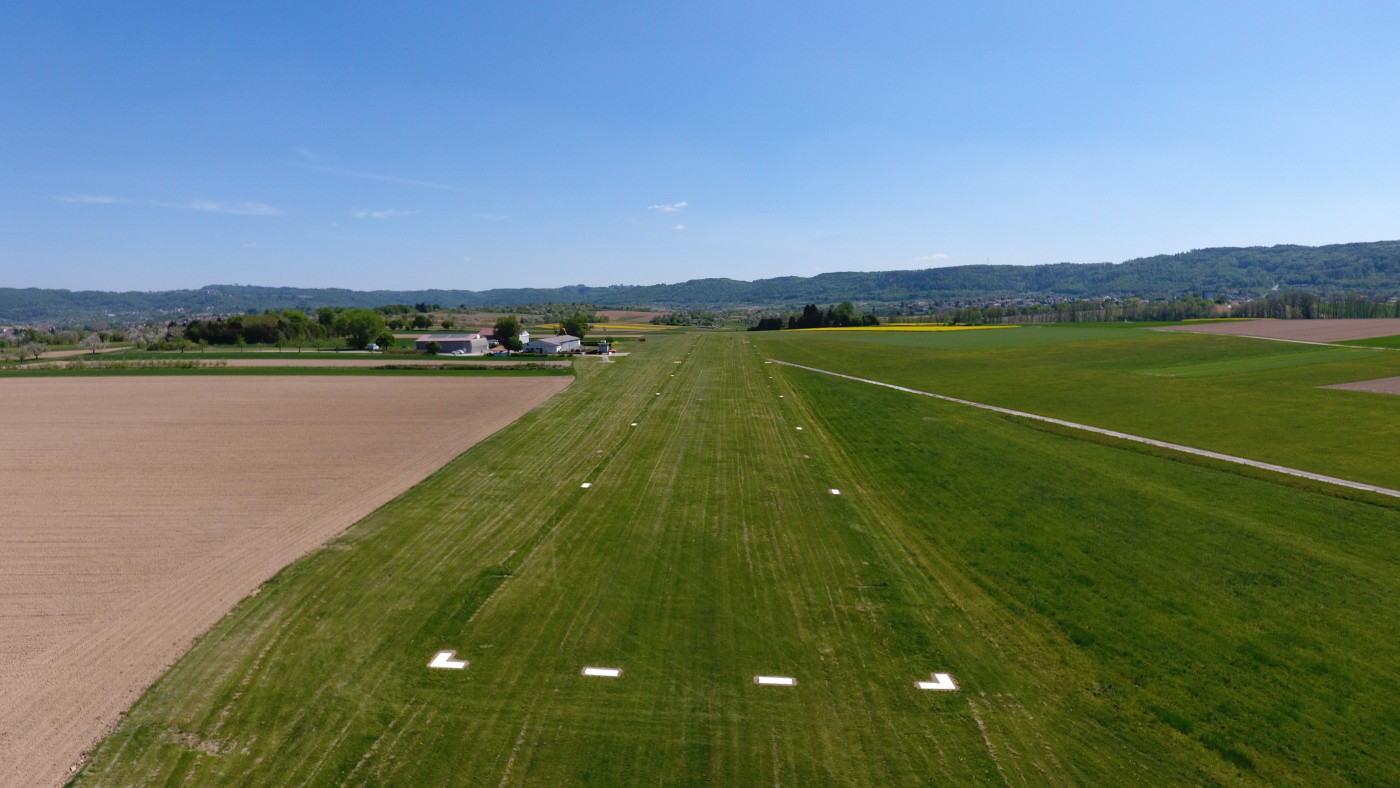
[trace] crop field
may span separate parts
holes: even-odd
[[[568,385],[569,378],[313,377],[70,377],[0,379],[7,422],[0,450],[0,785],[56,785],[141,692],[232,606],[285,565],[407,489],[471,445]]]
[[[577,383],[264,584],[208,633],[135,706],[74,780],[77,785],[266,784],[672,785],[1153,784],[1384,785],[1400,782],[1399,721],[1400,510],[1271,477],[1258,478],[1077,437],[1004,416],[770,363],[770,354],[881,379],[970,383],[979,364],[1011,379],[1049,354],[1076,383],[1085,370],[1151,381],[1130,360],[1158,369],[1268,356],[1245,339],[1106,330],[1047,335],[1027,330],[889,335],[779,332],[664,335],[614,364],[579,364]],[[1240,373],[1248,379],[1368,365],[1372,352],[1358,357]],[[1261,388],[1256,402],[1295,397],[1292,387]],[[955,376],[922,377],[924,367],[951,367]]]

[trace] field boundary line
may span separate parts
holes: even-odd
[[[775,363],[841,378],[1009,415],[1053,424],[1064,427],[1231,463],[1354,489],[1400,498],[1400,490],[1373,485],[1217,452],[1159,440],[993,405],[971,401],[832,371],[775,359],[768,359]]]

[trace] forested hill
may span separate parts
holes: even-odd
[[[1274,288],[1304,290],[1318,293],[1355,292],[1378,296],[1400,293],[1400,240],[1310,247],[1290,246],[1203,249],[1113,263],[1059,263],[1033,266],[979,265],[901,271],[828,273],[812,277],[782,277],[748,282],[729,279],[705,279],[659,285],[461,290],[373,291],[216,285],[199,289],[152,292],[111,292],[0,288],[0,324],[91,321],[296,308],[306,310],[322,306],[371,307],[385,304],[426,302],[444,305],[496,306],[580,302],[606,307],[651,307],[683,309],[718,309],[749,306],[785,308],[806,303],[932,301],[1013,297],[1179,296],[1186,293],[1261,294]]]

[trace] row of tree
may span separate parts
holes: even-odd
[[[333,338],[343,339],[350,347],[361,349],[372,343],[387,347],[394,345],[394,337],[384,318],[378,311],[369,309],[339,309],[322,306],[312,316],[298,310],[286,310],[255,315],[242,315],[206,320],[191,320],[178,338],[194,344],[269,344],[302,346]]]
[[[900,320],[970,325],[1017,323],[1175,321],[1225,316],[1236,317],[1287,319],[1400,317],[1400,301],[1357,294],[1322,296],[1315,293],[1290,291],[1226,305],[1223,297],[1213,300],[1194,295],[1165,300],[1149,301],[1137,298],[1092,300],[1088,299],[1065,300],[1052,303],[963,305],[922,317],[901,317]]]
[[[873,313],[858,313],[853,303],[849,301],[844,301],[839,304],[829,307],[824,311],[814,304],[806,304],[801,312],[791,313],[785,317],[775,316],[762,317],[749,330],[754,331],[838,327],[851,327],[880,325],[878,320]]]

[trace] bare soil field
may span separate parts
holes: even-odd
[[[112,727],[127,707],[212,624],[286,564],[317,547],[482,439],[562,390],[572,378],[117,377],[0,380],[7,418],[0,450],[0,785],[59,785],[85,751]]]
[[[1329,342],[1400,335],[1400,318],[1377,318],[1373,319],[1270,320],[1258,320],[1222,323],[1208,323],[1163,327],[1155,330],[1219,334],[1273,339],[1320,342]]]
[[[1359,391],[1397,395],[1400,395],[1400,377],[1385,378],[1341,384],[1322,386],[1322,388]]]

